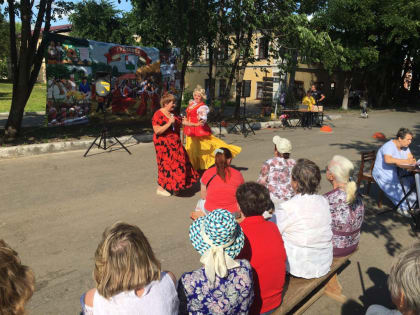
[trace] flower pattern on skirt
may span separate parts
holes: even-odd
[[[226,315],[243,314],[248,314],[249,310],[254,298],[252,271],[250,264],[247,260],[237,260],[241,266],[228,270],[228,277],[222,278],[216,277],[214,284],[210,284],[205,274],[204,267],[192,272],[184,273],[179,281],[183,288],[187,301],[187,310],[189,314],[222,314]]]
[[[163,133],[159,135],[154,134],[153,141],[155,146],[158,171],[158,185],[169,191],[179,191],[191,187],[193,183],[197,181],[199,176],[196,170],[195,171],[191,164],[188,155],[181,142],[180,133],[181,120],[179,116],[175,116],[175,123]],[[154,115],[152,119],[152,126],[164,126],[168,121],[168,119],[159,109]]]

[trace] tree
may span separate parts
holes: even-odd
[[[22,0],[18,2],[13,0],[8,0],[6,8],[9,16],[10,52],[11,65],[13,78],[13,87],[11,107],[8,119],[5,128],[4,140],[14,139],[20,131],[24,110],[37,78],[40,69],[46,46],[46,41],[44,37],[39,44],[38,42],[41,34],[41,27],[44,26],[42,32],[49,32],[52,15],[59,17],[66,11],[66,5],[63,1],[43,0],[36,2],[28,0]],[[20,16],[21,22],[20,41],[18,41],[16,34],[16,16]],[[30,26],[33,25],[33,30]]]
[[[132,0],[133,9],[130,15],[131,26],[136,33],[141,37],[142,44],[163,49],[171,47],[176,47],[180,48],[181,56],[181,96],[179,103],[181,100],[185,82],[185,75],[188,63],[201,53],[206,32],[207,27],[202,15],[205,10],[207,1],[201,0]]]
[[[73,26],[72,31],[72,36],[98,41],[116,43],[125,45],[134,43],[133,31],[129,26],[129,21],[127,15],[124,15],[121,11],[116,9],[113,3],[108,0],[102,0],[98,1],[94,0],[85,0],[85,1],[72,4],[71,7],[72,13],[68,16]]]
[[[326,5],[315,14],[311,24],[316,29],[327,32],[335,44],[342,48],[338,51],[340,55],[336,64],[330,66],[335,70],[341,70],[345,73],[344,94],[342,105],[342,109],[348,109],[348,98],[354,76],[361,73],[368,67],[374,64],[378,61],[377,38],[373,36],[376,26],[376,18],[374,6],[377,5],[376,0],[367,0],[363,1],[353,0],[329,0]]]

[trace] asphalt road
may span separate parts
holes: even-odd
[[[94,252],[105,227],[119,220],[138,225],[147,236],[164,269],[173,271],[178,277],[183,273],[199,267],[199,257],[188,240],[189,212],[193,210],[199,197],[198,193],[193,192],[179,197],[160,197],[155,194],[157,174],[154,147],[150,143],[131,146],[132,156],[120,150],[109,153],[92,150],[93,155],[83,159],[83,151],[78,151],[4,160],[0,160],[0,237],[18,251],[24,263],[32,267],[36,275],[36,290],[28,306],[30,314],[76,314],[80,311],[79,298],[83,292],[94,286],[92,276]],[[382,111],[369,114],[369,119],[360,119],[356,113],[346,114],[341,119],[330,122],[334,132],[326,135],[315,128],[311,130],[267,129],[245,138],[240,135],[229,135],[223,139],[242,147],[244,151],[233,161],[236,166],[241,167],[245,180],[256,180],[262,163],[273,155],[272,137],[276,134],[290,139],[293,145],[292,158],[306,157],[314,161],[324,170],[329,159],[335,154],[345,155],[356,163],[360,158],[360,151],[377,148],[381,143],[371,137],[374,132],[379,131],[391,138],[402,125],[413,129],[415,135],[420,136],[420,126],[419,113]],[[364,314],[363,309],[373,303],[388,304],[389,300],[385,282],[393,258],[401,249],[417,240],[417,236],[412,231],[408,220],[394,213],[378,216],[375,207],[375,199],[366,197],[367,209],[359,250],[353,257],[351,264],[342,272],[340,279],[349,302],[343,305],[323,296],[304,314]],[[331,190],[323,172],[322,193]],[[418,136],[411,148],[420,157]]]

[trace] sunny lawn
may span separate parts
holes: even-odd
[[[32,92],[28,102],[25,108],[25,112],[30,112],[45,111],[46,105],[46,84],[35,84]],[[0,112],[9,112],[11,104],[12,96],[12,83],[0,82]]]

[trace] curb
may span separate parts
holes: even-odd
[[[16,146],[12,147],[0,148],[0,159],[14,158],[17,157],[38,155],[42,154],[62,152],[67,151],[87,149],[92,143],[94,140],[93,138],[89,140],[70,141],[62,142],[57,142],[41,144],[36,144]],[[153,138],[153,135],[134,135],[132,136],[124,136],[117,139],[124,144],[134,144],[151,142]],[[116,142],[111,138],[106,141],[112,144]]]
[[[61,152],[67,151],[87,149],[92,143],[94,139],[92,138],[88,140],[67,141],[63,142],[56,142],[40,144],[22,145],[10,147],[0,148],[0,159],[14,158],[19,157]],[[135,144],[152,142],[153,134],[146,135],[136,135],[119,137],[118,139],[124,144]],[[274,120],[276,121],[260,122],[252,122],[251,125],[254,130],[259,130],[265,128],[281,128],[282,124],[280,120]],[[223,134],[227,134],[234,125],[230,124],[226,127],[211,127],[212,132],[214,135]],[[333,120],[342,118],[342,115],[325,115],[324,120]],[[241,132],[241,127],[238,126],[234,129],[238,132]],[[115,143],[111,138],[106,141],[112,144]]]

